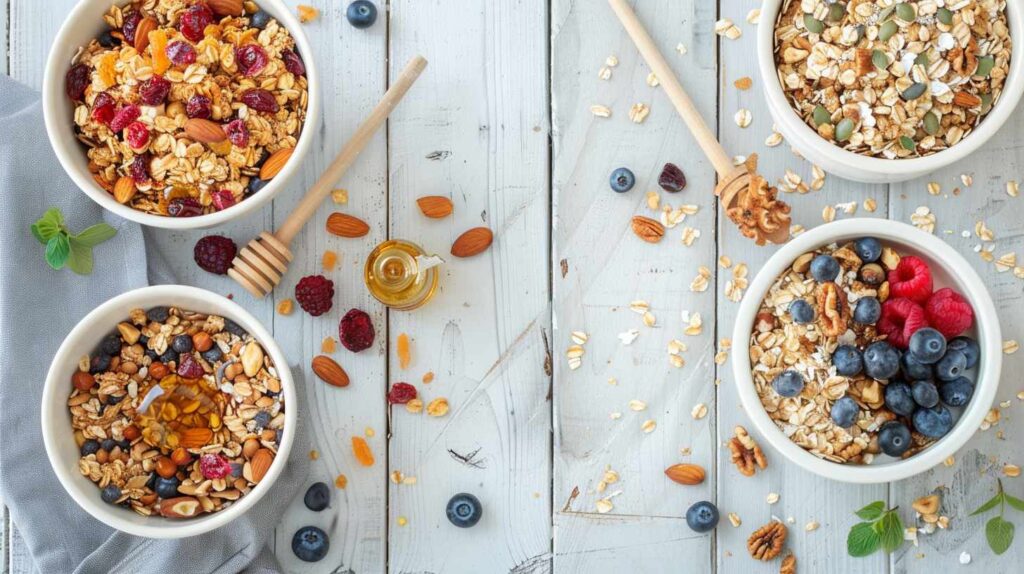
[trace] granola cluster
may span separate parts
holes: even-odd
[[[71,380],[73,388],[67,401],[76,443],[80,447],[79,472],[97,484],[103,502],[125,506],[142,515],[158,514],[170,518],[186,518],[219,511],[245,495],[263,479],[276,456],[285,419],[281,382],[271,359],[249,333],[229,319],[169,307],[158,307],[145,311],[137,309],[109,335],[102,339],[94,353],[83,357]]]
[[[138,0],[128,4],[112,6],[104,18],[109,29],[80,50],[66,76],[66,93],[76,104],[73,121],[80,141],[84,144],[95,181],[121,203],[150,214],[180,217],[201,215],[228,208],[256,192],[280,170],[300,136],[306,116],[308,89],[304,62],[289,31],[251,2],[206,2],[202,0]],[[236,14],[223,13],[229,6],[236,6]],[[265,163],[275,163],[273,169],[261,171]]]
[[[775,27],[775,57],[779,80],[789,102],[806,123],[827,140],[857,154],[892,159],[926,156],[956,145],[979,124],[998,100],[1009,69],[1011,42],[1003,0],[785,0]]]

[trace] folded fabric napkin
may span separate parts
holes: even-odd
[[[151,540],[116,531],[93,519],[70,498],[51,469],[44,449],[39,418],[42,389],[51,358],[70,329],[95,306],[114,296],[150,282],[172,282],[154,249],[147,249],[141,227],[105,212],[77,188],[61,169],[47,139],[38,94],[6,77],[0,77],[0,178],[0,437],[0,492],[39,572],[121,573],[158,572],[162,574],[189,573],[280,572],[280,568],[267,545],[281,514],[304,483],[309,469],[307,444],[301,424],[285,470],[269,493],[243,517],[209,534],[180,540]],[[103,220],[118,230],[114,238],[94,248],[95,268],[91,275],[81,277],[68,270],[54,271],[43,260],[43,248],[29,231],[30,225],[50,207],[61,209],[71,229],[76,231]],[[303,412],[304,404],[290,406]]]

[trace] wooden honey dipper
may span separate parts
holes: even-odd
[[[736,166],[702,118],[676,76],[633,10],[626,0],[609,0],[610,4],[646,62],[660,82],[669,98],[717,172],[718,180],[715,192],[730,219],[739,226],[741,232],[761,245],[767,242],[782,243],[788,240],[790,222],[788,205],[777,199],[777,190],[768,186],[764,178],[756,174],[756,155],[752,155],[746,165]]]
[[[276,232],[264,231],[239,252],[228,272],[230,276],[256,298],[263,298],[279,284],[293,257],[289,247],[292,240],[316,211],[337,182],[351,165],[408,91],[427,65],[427,61],[422,56],[416,56],[406,66],[375,107],[317,181],[310,189]]]

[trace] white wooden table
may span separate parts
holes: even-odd
[[[331,482],[341,472],[349,478],[328,511],[314,515],[297,499],[276,530],[275,550],[289,572],[777,572],[779,563],[757,564],[745,553],[746,536],[773,516],[792,520],[790,542],[802,572],[923,572],[952,570],[962,550],[974,555],[965,572],[1009,572],[1024,559],[1024,543],[995,559],[984,543],[983,520],[965,516],[991,494],[1002,462],[1024,462],[1016,443],[1024,424],[1017,414],[1021,355],[1007,355],[999,401],[1011,401],[998,428],[978,434],[957,456],[955,465],[890,485],[856,487],[821,480],[770,455],[769,469],[753,478],[740,477],[723,446],[735,424],[746,424],[727,366],[714,362],[720,338],[728,335],[737,306],[723,295],[732,271],[715,265],[721,255],[756,272],[773,248],[757,248],[740,236],[712,201],[713,173],[660,90],[646,85],[647,70],[603,0],[390,0],[390,15],[365,32],[346,24],[343,0],[305,0],[323,11],[307,28],[324,83],[325,112],[316,149],[290,190],[261,213],[217,231],[242,242],[281,221],[411,55],[421,53],[431,61],[424,76],[340,186],[349,190],[349,203],[339,208],[371,223],[372,233],[363,240],[340,240],[322,230],[332,206],[325,206],[295,243],[296,261],[276,297],[288,297],[300,276],[317,272],[325,248],[342,253],[342,264],[331,274],[337,290],[333,312],[321,318],[275,314],[275,300],[254,301],[231,282],[199,271],[190,255],[199,233],[150,232],[182,282],[230,294],[272,328],[308,389],[313,436],[319,456],[310,479]],[[1021,177],[1023,120],[1018,113],[993,141],[961,164],[904,185],[868,186],[829,178],[821,191],[790,197],[796,223],[820,225],[824,206],[874,199],[878,216],[907,221],[918,206],[928,206],[937,217],[936,233],[963,252],[985,278],[998,302],[1006,338],[1020,337],[1022,282],[971,253],[979,239],[960,236],[982,219],[995,231],[997,256],[1024,245],[1020,204],[1004,192],[1005,181]],[[754,27],[744,21],[755,0],[637,0],[638,11],[730,151],[761,154],[763,171],[774,181],[788,168],[809,179],[811,166],[783,145],[770,150],[762,143],[772,130],[754,65]],[[371,299],[362,286],[361,265],[371,246],[387,237],[410,238],[443,255],[460,231],[480,224],[495,230],[496,244],[480,257],[448,262],[437,299],[416,313],[389,312]],[[879,498],[909,514],[911,501],[940,488],[953,526],[889,557],[847,558],[844,540],[855,509]],[[17,79],[38,89],[49,45],[72,0],[0,0],[0,25],[8,35],[0,65]],[[668,160],[684,167],[688,189],[662,201],[700,205],[686,223],[703,233],[690,248],[681,244],[681,226],[655,247],[630,233],[629,217],[646,211],[645,195]],[[347,390],[331,389],[313,378],[308,365],[345,310],[356,306],[371,313],[380,336],[373,352],[336,354],[354,380]],[[442,419],[388,410],[383,396],[390,382],[415,382],[427,399],[447,396],[453,409]],[[302,564],[289,551],[292,532],[307,523],[327,528],[332,538],[330,555],[317,565]],[[443,506],[453,492],[474,492],[486,507],[482,523],[468,531],[446,522]],[[724,517],[715,535],[696,535],[685,526],[684,509],[701,498],[716,501]],[[662,476],[664,467],[685,460],[706,466],[709,479],[699,487],[680,487]],[[30,569],[16,526],[8,523],[3,541],[5,570],[19,574]],[[421,217],[413,200],[427,194],[452,197],[456,215],[440,222]],[[360,468],[346,445],[370,427],[377,464]],[[631,194],[613,194],[606,185],[609,172],[628,165],[640,180]],[[571,372],[564,356],[574,329],[590,334],[582,367]],[[403,331],[413,338],[413,363],[401,372],[393,348]],[[711,31],[718,17],[729,17],[744,30],[739,40],[721,40]],[[659,326],[647,329],[627,306],[634,299],[648,300]],[[666,344],[675,337],[686,341],[685,367],[675,370],[666,359]],[[692,293],[688,286],[702,264],[715,275],[707,292]],[[701,335],[683,336],[683,310],[705,317]],[[644,124],[631,123],[628,108],[641,101],[652,109]],[[752,110],[753,124],[742,130],[732,120],[740,106]],[[632,346],[622,346],[615,335],[633,327],[642,331]],[[610,467],[621,479],[598,494],[598,482]],[[388,479],[393,470],[418,478],[415,485],[398,485]],[[611,512],[599,515],[595,501],[616,491]],[[742,76],[754,77],[754,89],[740,93],[732,83]],[[619,59],[608,80],[597,77],[608,56]],[[590,114],[593,103],[613,109],[608,120]],[[1004,480],[1012,493],[1022,496],[1021,478]],[[941,183],[942,195],[928,196],[926,181]],[[699,421],[690,410],[700,402],[710,409]],[[631,399],[646,401],[647,411],[630,411]],[[737,529],[724,516],[732,511],[743,520]],[[640,430],[647,418],[658,425],[649,435]],[[419,383],[427,370],[437,374],[430,386]],[[774,507],[764,501],[770,491],[782,495]],[[973,174],[974,185],[964,188],[959,174]]]

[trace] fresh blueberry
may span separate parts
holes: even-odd
[[[898,457],[907,451],[911,444],[911,434],[908,428],[903,423],[896,421],[891,421],[884,424],[880,429],[878,435],[879,446],[884,453],[893,457]]]
[[[117,443],[123,452],[127,452],[128,450],[131,446],[131,442],[127,439],[123,439]]]
[[[855,347],[851,345],[840,345],[833,353],[832,358],[832,362],[835,367],[838,374],[845,376],[854,376],[860,373],[863,369],[863,360],[860,351]]]
[[[319,512],[325,509],[329,505],[330,499],[330,490],[326,483],[320,482],[316,482],[309,487],[304,497],[304,505],[311,510]]]
[[[230,333],[243,338],[249,333],[246,330],[232,320],[225,318],[224,321],[224,329]]]
[[[101,373],[110,368],[111,358],[109,355],[102,353],[97,353],[90,359],[90,373],[94,374]]]
[[[930,381],[921,380],[913,383],[911,386],[913,398],[916,403],[922,407],[929,408],[934,407],[939,401],[939,392],[934,383]]]
[[[145,485],[148,488],[155,491],[156,480],[160,477],[155,471],[150,474],[150,476]]]
[[[717,508],[713,503],[706,501],[701,501],[692,505],[686,512],[686,521],[691,530],[699,533],[703,533],[712,530],[717,526],[719,519],[719,512]]]
[[[267,185],[268,181],[263,180],[258,177],[254,176],[250,178],[248,187],[248,191],[249,195],[257,193]]]
[[[250,26],[259,29],[264,29],[272,18],[270,14],[263,10],[259,10],[250,17]]]
[[[873,325],[879,320],[881,313],[881,305],[876,297],[865,297],[858,300],[854,308],[853,318],[856,323],[867,325]]]
[[[929,438],[939,438],[947,434],[953,425],[952,413],[944,405],[938,405],[931,408],[920,408],[915,411],[912,418],[913,425],[919,433]]]
[[[815,312],[809,303],[803,299],[795,299],[790,305],[788,310],[792,318],[795,323],[805,324],[813,322],[815,317]]]
[[[253,419],[257,428],[265,428],[269,424],[270,420],[270,412],[262,410],[255,415]]]
[[[908,351],[919,362],[925,364],[933,364],[937,362],[942,358],[946,351],[947,346],[945,337],[941,333],[935,329],[930,327],[925,327],[917,330],[910,338]]]
[[[328,552],[330,545],[328,535],[320,528],[313,526],[306,526],[299,529],[293,537],[291,546],[294,554],[301,560],[308,562],[316,562],[323,559]]]
[[[863,263],[872,263],[878,260],[881,256],[882,246],[878,239],[870,237],[865,237],[855,241],[854,246],[854,250]]]
[[[238,478],[242,476],[244,469],[244,464],[233,462],[229,464],[231,467],[230,476],[234,478]]]
[[[100,448],[99,442],[93,439],[88,439],[83,442],[80,448],[80,452],[81,456],[86,456],[90,454],[95,454]]]
[[[954,407],[960,407],[966,405],[970,400],[973,394],[974,386],[972,382],[965,377],[959,377],[951,381],[942,384],[939,388],[939,393],[942,400],[946,405]]]
[[[110,356],[119,355],[121,351],[121,340],[119,335],[114,334],[110,334],[103,339],[100,345],[100,351],[105,354]]]
[[[976,341],[966,336],[959,336],[949,341],[947,348],[957,350],[964,354],[966,359],[966,368],[970,369],[977,365],[980,355],[980,347]]]
[[[106,30],[98,36],[98,41],[100,45],[106,48],[110,48],[114,47],[117,41],[112,34],[112,30]]]
[[[156,353],[156,351],[147,348],[145,351],[145,355],[151,359],[153,361],[158,361],[159,359],[159,354]]]
[[[779,395],[785,397],[793,397],[798,396],[803,389],[804,385],[804,379],[797,371],[791,370],[786,370],[776,376],[772,382],[772,386]]]
[[[632,171],[627,168],[622,167],[613,171],[610,177],[610,185],[613,191],[620,193],[627,192],[632,189],[635,184],[635,177]]]
[[[346,13],[346,17],[351,25],[356,28],[363,29],[370,27],[375,23],[377,16],[377,9],[375,5],[368,0],[356,0],[348,6]]]
[[[943,381],[951,381],[959,377],[966,368],[967,361],[966,356],[963,352],[956,350],[947,350],[946,354],[939,361],[935,366],[935,373],[938,378]]]
[[[843,396],[834,402],[831,409],[830,414],[833,421],[836,425],[845,428],[849,428],[855,423],[857,416],[860,410],[859,406],[854,399],[848,396]]]
[[[112,451],[117,445],[117,441],[113,439],[109,438],[104,440],[100,443],[100,447],[104,450],[108,452]]]
[[[149,309],[146,313],[147,320],[161,323],[165,322],[169,316],[169,308],[164,306],[160,306]]]
[[[101,490],[101,499],[108,504],[114,504],[122,495],[121,490],[117,485],[109,484]]]
[[[174,336],[171,347],[178,353],[187,353],[192,351],[193,347],[193,342],[191,336],[184,334]]]
[[[204,359],[210,363],[214,363],[220,360],[223,356],[223,352],[217,344],[214,344],[211,348],[201,354]]]
[[[474,495],[467,493],[460,493],[452,497],[447,504],[446,509],[446,513],[447,517],[452,524],[458,527],[467,528],[474,526],[480,519],[482,515],[482,507],[480,502]]]
[[[817,282],[821,283],[834,281],[837,277],[840,271],[840,266],[837,260],[832,256],[823,254],[819,254],[811,261],[810,270],[812,275]]]
[[[885,405],[889,410],[898,415],[904,416],[908,416],[912,415],[917,406],[914,400],[911,386],[905,382],[899,381],[894,381],[886,385],[884,395]]]
[[[900,366],[904,377],[910,381],[931,379],[933,375],[931,365],[926,365],[918,361],[909,353],[904,353],[901,357]]]
[[[175,363],[179,361],[180,354],[175,351],[169,346],[164,353],[160,355],[159,360],[166,365],[168,365],[173,362]]]
[[[877,380],[888,380],[898,373],[900,366],[900,353],[890,343],[883,341],[878,341],[869,345],[865,350],[863,355],[865,372],[868,376]]]
[[[124,399],[126,395],[117,396],[113,395],[108,395],[105,402],[109,405],[114,405],[120,403]]]
[[[178,496],[178,489],[180,482],[177,477],[165,478],[158,476],[155,481],[153,489],[160,498],[167,499]]]

